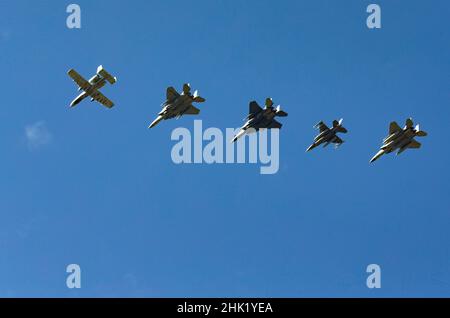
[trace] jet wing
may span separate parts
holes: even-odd
[[[114,103],[101,93],[99,91],[95,91],[91,96],[93,99],[99,102],[103,105],[108,108],[112,108],[114,105]]]
[[[166,97],[168,101],[170,101],[174,100],[180,96],[178,92],[176,91],[174,87],[169,87],[167,88]]]
[[[411,142],[408,146],[408,148],[410,148],[417,149],[421,147],[421,144],[415,140],[413,138]]]
[[[106,81],[100,81],[100,82],[96,84],[95,89],[98,90],[102,88],[106,85]]]
[[[325,131],[329,130],[328,126],[321,121],[322,122],[320,122],[315,126],[318,130],[319,128],[320,133],[324,132]]]
[[[87,91],[91,86],[92,85],[79,74],[73,69],[72,69],[68,71],[68,74],[74,81],[82,90]]]
[[[282,126],[282,124],[275,120],[273,120],[267,128],[276,128],[280,129]]]
[[[336,136],[335,137],[333,140],[333,143],[338,144],[342,144],[343,142],[343,141],[340,137]]]
[[[197,108],[191,105],[186,111],[186,112],[183,113],[185,114],[192,115],[196,115],[200,113],[200,110]]]
[[[249,114],[254,114],[258,113],[263,110],[262,109],[258,104],[256,101],[252,101],[251,103],[250,101],[249,108]]]
[[[395,122],[391,122],[389,128],[389,135],[393,135],[392,134],[400,131],[403,129]]]

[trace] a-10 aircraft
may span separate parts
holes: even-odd
[[[398,149],[397,156],[405,150],[410,148],[413,149],[417,149],[421,147],[421,144],[414,139],[414,137],[423,137],[428,135],[425,131],[421,131],[419,125],[415,126],[415,128],[411,118],[408,118],[405,125],[403,129],[395,122],[390,123],[389,131],[389,135],[383,140],[383,144],[380,150],[369,162],[373,162],[386,153],[390,153]]]
[[[313,144],[307,148],[307,152],[322,144],[324,144],[323,148],[327,146],[331,143],[335,144],[335,148],[339,147],[344,141],[339,137],[338,138],[337,133],[347,133],[347,129],[342,126],[343,119],[338,120],[340,121],[334,120],[333,123],[333,127],[329,128],[323,121],[321,121],[313,127],[319,129],[319,134],[315,138]]]
[[[183,84],[183,91],[180,95],[173,87],[167,87],[166,97],[166,101],[162,105],[163,109],[159,113],[157,118],[150,124],[148,128],[151,128],[158,124],[161,120],[165,120],[173,118],[178,118],[185,114],[196,115],[200,113],[200,110],[192,105],[193,102],[202,103],[206,100],[202,97],[198,96],[198,91],[195,91],[194,94],[191,94],[191,89],[190,84]]]
[[[84,98],[90,97],[92,101],[98,101],[103,105],[108,108],[112,108],[115,104],[98,90],[105,85],[107,80],[111,85],[116,83],[117,79],[109,74],[101,65],[97,68],[97,73],[88,81],[86,80],[78,73],[73,69],[69,70],[68,74],[79,87],[78,91],[84,91],[71,102],[70,107],[73,107],[80,103]]]
[[[240,132],[231,140],[234,142],[241,137],[247,133],[249,129],[253,132],[258,131],[263,128],[271,129],[272,128],[276,128],[280,129],[282,126],[282,124],[275,120],[275,117],[285,117],[289,115],[282,110],[280,105],[273,107],[273,102],[271,98],[266,98],[265,105],[264,109],[260,107],[256,101],[250,102],[249,107],[249,115],[245,118],[246,122],[241,128]]]

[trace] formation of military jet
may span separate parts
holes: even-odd
[[[319,134],[315,138],[313,143],[307,148],[307,152],[322,144],[324,144],[323,148],[327,146],[331,143],[335,144],[335,148],[339,147],[344,141],[339,137],[337,135],[338,132],[343,133],[347,133],[347,129],[342,126],[343,119],[338,120],[340,121],[334,120],[333,122],[333,126],[331,129],[322,121],[321,121],[313,127],[319,129]]]
[[[369,162],[373,162],[384,154],[390,153],[398,149],[397,155],[410,148],[413,149],[417,149],[421,147],[421,144],[414,139],[414,137],[423,137],[428,135],[425,131],[421,131],[419,125],[415,126],[412,119],[408,118],[405,125],[403,129],[395,122],[391,122],[389,128],[389,135],[384,139],[380,150]]]
[[[162,105],[162,110],[158,113],[158,117],[149,125],[149,129],[153,127],[163,120],[174,118],[178,118],[185,114],[196,115],[200,113],[199,109],[192,105],[194,103],[201,103],[206,102],[204,98],[199,96],[197,90],[192,95],[190,84],[185,83],[181,94],[177,92],[175,88],[168,87],[166,93],[166,100]],[[403,129],[395,122],[390,122],[389,134],[383,141],[381,148],[378,152],[369,162],[374,162],[384,154],[390,153],[398,149],[397,155],[408,149],[418,149],[422,145],[413,138],[427,136],[426,131],[421,131],[419,125],[414,126],[412,119],[408,118]],[[97,73],[87,81],[78,73],[73,69],[68,70],[68,74],[78,86],[81,93],[70,103],[70,107],[74,107],[87,97],[91,97],[91,101],[97,101],[108,108],[112,108],[115,104],[99,91],[108,82],[112,85],[116,83],[117,79],[110,74],[100,65],[97,69]],[[275,120],[275,117],[285,117],[289,115],[282,110],[280,106],[275,107],[271,98],[267,98],[265,102],[264,108],[261,108],[256,101],[251,101],[249,105],[249,115],[244,119],[246,122],[232,140],[234,142],[247,133],[255,132],[261,129],[281,128],[282,124]],[[341,138],[337,136],[337,133],[347,133],[347,129],[342,126],[343,119],[334,121],[331,129],[322,121],[313,126],[319,130],[319,134],[314,138],[314,142],[307,148],[307,152],[322,144],[324,148],[332,142],[337,149],[344,142]]]
[[[202,103],[206,100],[198,95],[198,91],[195,91],[194,94],[191,94],[191,89],[190,84],[183,84],[183,91],[180,95],[173,87],[167,87],[166,97],[166,101],[162,105],[162,109],[159,113],[157,118],[150,124],[148,128],[151,128],[157,125],[161,120],[165,120],[173,118],[179,118],[183,115],[196,115],[200,113],[199,109],[192,105],[193,102]]]
[[[280,104],[276,107],[273,106],[273,102],[271,98],[267,98],[265,102],[265,107],[261,108],[256,101],[250,102],[249,107],[249,115],[245,118],[246,122],[241,128],[239,132],[231,141],[234,142],[248,132],[252,132],[259,131],[259,129],[266,128],[268,129],[275,128],[281,129],[282,124],[275,120],[275,117],[285,117],[289,115],[282,110]]]
[[[115,104],[98,90],[105,85],[107,80],[111,85],[116,83],[117,79],[109,74],[101,65],[97,68],[97,73],[88,81],[86,80],[78,73],[73,69],[69,70],[68,74],[79,87],[78,91],[84,91],[79,95],[70,103],[70,107],[74,107],[87,97],[91,97],[91,101],[98,101],[103,105],[108,108],[112,108]]]

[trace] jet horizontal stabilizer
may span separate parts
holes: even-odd
[[[206,101],[207,100],[202,97],[198,96],[197,96],[193,98],[193,101],[198,103],[202,103]]]
[[[347,129],[341,126],[337,126],[339,127],[336,127],[336,132],[345,133],[349,132],[347,130]]]
[[[420,137],[424,137],[428,135],[428,133],[424,131],[420,131],[420,130],[416,132],[416,136]]]
[[[281,106],[278,106],[276,109],[276,116],[283,117],[284,117],[288,116],[288,112],[287,114],[285,111],[281,110]]]
[[[100,65],[97,70],[97,74],[98,74],[108,81],[111,84],[115,84],[117,80],[116,77],[114,77],[110,74]]]

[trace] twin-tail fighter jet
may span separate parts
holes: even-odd
[[[192,105],[193,102],[200,103],[206,102],[204,98],[199,96],[197,90],[191,95],[191,88],[189,84],[183,84],[183,91],[180,95],[173,87],[167,87],[166,97],[166,101],[162,105],[163,109],[159,113],[157,118],[150,124],[148,128],[151,128],[157,125],[161,120],[165,120],[173,118],[179,118],[183,115],[196,115],[200,113],[200,110]]]
[[[312,145],[308,147],[307,152],[322,144],[324,144],[323,148],[327,146],[331,143],[335,144],[335,148],[339,147],[344,141],[339,137],[338,138],[337,133],[347,133],[347,129],[342,126],[343,119],[338,120],[340,121],[334,120],[333,122],[333,126],[334,127],[330,128],[322,121],[315,125],[314,128],[317,128],[319,130],[319,134],[316,136]]]
[[[239,132],[232,140],[233,143],[248,132],[252,132],[259,131],[259,129],[266,128],[268,129],[275,128],[281,129],[282,124],[275,120],[275,117],[285,117],[289,115],[282,110],[280,104],[276,107],[273,106],[273,102],[271,98],[267,98],[265,102],[265,107],[261,108],[256,101],[250,102],[249,107],[249,115],[245,118],[246,122],[241,128]]]
[[[112,85],[116,83],[117,79],[109,74],[101,65],[97,68],[97,73],[88,81],[86,80],[78,73],[73,69],[69,70],[68,74],[79,87],[78,91],[84,91],[71,102],[70,107],[73,107],[80,103],[84,98],[90,97],[92,101],[96,101],[108,108],[112,108],[115,104],[99,91],[108,81]]]
[[[414,137],[423,137],[428,135],[425,131],[421,131],[419,125],[415,126],[415,128],[411,118],[408,118],[405,125],[403,129],[395,122],[391,122],[389,129],[389,135],[384,139],[380,150],[369,162],[373,162],[384,154],[390,153],[398,149],[397,155],[410,148],[413,149],[417,149],[421,147],[421,144],[414,139]]]

